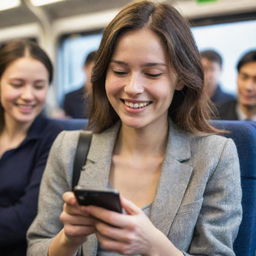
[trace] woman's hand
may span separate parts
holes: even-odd
[[[84,210],[98,221],[95,222],[96,234],[102,248],[106,250],[113,251],[123,254],[127,254],[156,255],[158,251],[158,246],[162,246],[162,243],[158,244],[159,240],[164,240],[169,246],[170,241],[154,226],[144,212],[130,201],[121,197],[121,203],[123,208],[127,214],[122,214],[118,213],[94,206],[89,206],[84,208]]]
[[[63,233],[67,244],[77,246],[81,245],[82,243],[86,241],[87,236],[95,232],[95,219],[90,216],[83,210],[84,206],[80,206],[77,201],[75,197],[73,192],[67,192],[63,194],[64,204],[62,214],[61,212],[60,219],[64,224]]]

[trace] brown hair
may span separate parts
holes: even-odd
[[[165,46],[167,55],[171,66],[175,69],[178,79],[178,83],[184,86],[181,91],[175,91],[172,103],[169,108],[169,116],[177,126],[186,131],[194,133],[199,132],[216,133],[218,130],[211,126],[208,121],[211,116],[211,110],[209,100],[205,93],[203,79],[203,73],[200,60],[200,56],[188,24],[175,8],[165,3],[156,3],[147,0],[132,3],[126,6],[121,10],[105,29],[101,43],[97,54],[96,61],[92,77],[93,89],[93,101],[90,116],[90,128],[96,132],[100,132],[112,126],[119,118],[107,99],[105,88],[106,73],[117,43],[119,37],[128,31],[137,30],[146,27],[150,29],[157,34]]]
[[[14,40],[9,42],[8,42],[1,47],[0,50],[0,82],[2,77],[2,76],[5,71],[8,67],[11,64],[18,59],[25,56],[29,55],[30,57],[35,59],[41,62],[46,68],[48,72],[49,76],[49,83],[51,83],[53,78],[53,66],[48,56],[42,48],[37,44],[29,40]],[[1,132],[4,126],[4,110],[0,101],[0,130]]]

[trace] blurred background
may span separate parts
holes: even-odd
[[[99,45],[103,29],[109,21],[113,18],[120,8],[131,1],[127,0],[0,0],[0,46],[11,39],[20,38],[28,38],[37,42],[47,51],[55,65],[55,72],[54,85],[51,89],[50,96],[48,100],[48,106],[50,114],[54,112],[54,110],[62,107],[64,94],[77,88],[85,78],[82,67],[85,56],[92,50],[96,50]],[[256,47],[256,0],[167,0],[176,8],[189,20],[194,37],[198,46],[199,50],[210,49],[217,50],[223,58],[223,70],[221,80],[221,84],[226,91],[236,94],[236,64],[238,59],[247,51]]]

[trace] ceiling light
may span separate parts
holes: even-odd
[[[17,7],[21,4],[20,0],[9,0],[7,1],[0,1],[0,11],[1,11]]]
[[[41,6],[50,4],[63,1],[65,0],[30,0],[33,5],[36,6]]]

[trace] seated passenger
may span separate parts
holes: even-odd
[[[64,100],[63,108],[66,116],[72,118],[88,118],[89,109],[92,89],[91,86],[91,75],[95,60],[96,52],[97,51],[91,51],[87,56],[84,62],[83,69],[84,73],[86,77],[85,83],[78,89],[70,92],[65,95]]]
[[[8,43],[0,49],[0,254],[6,256],[26,256],[26,232],[37,212],[37,203],[39,186],[43,170],[44,170],[49,150],[55,138],[60,131],[58,127],[49,120],[44,117],[41,113],[44,108],[48,89],[53,76],[53,68],[50,60],[44,51],[36,44],[32,42],[23,40],[17,40]]]
[[[232,100],[218,106],[218,114],[219,112],[218,118],[225,120],[249,120],[256,121],[256,50],[251,50],[243,55],[239,61],[238,60],[237,69],[238,73],[237,78],[237,91],[238,95],[237,99]]]
[[[182,16],[170,5],[151,1],[138,1],[123,8],[105,29],[96,59],[92,82],[93,88],[93,104],[89,121],[94,132],[86,163],[78,184],[86,188],[95,188],[104,189],[111,187],[120,191],[124,213],[119,213],[94,206],[80,206],[71,190],[72,165],[78,139],[79,132],[65,132],[59,135],[52,148],[41,185],[38,215],[28,231],[29,246],[28,255],[68,256],[75,255],[165,255],[180,256],[185,255],[234,256],[233,245],[241,220],[241,196],[239,163],[235,145],[232,140],[214,134],[218,131],[208,123],[209,111],[203,87],[203,73],[200,62],[200,57],[188,25]]]
[[[204,79],[206,91],[211,100],[214,104],[217,104],[224,103],[235,98],[235,96],[231,94],[224,91],[221,86],[220,81],[222,70],[223,61],[222,58],[219,53],[214,50],[205,50],[200,52],[202,66],[203,66],[204,75]]]

